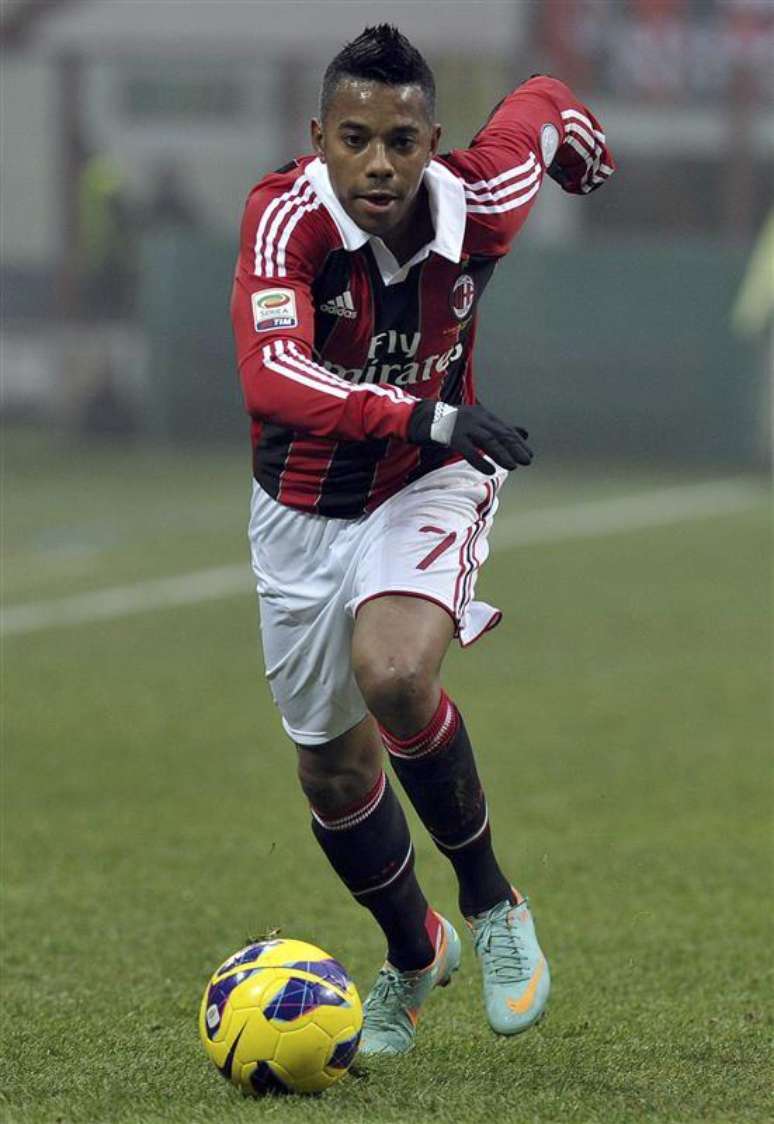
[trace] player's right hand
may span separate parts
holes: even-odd
[[[471,465],[484,474],[493,475],[496,470],[493,462],[508,470],[531,464],[534,454],[526,442],[528,433],[524,428],[507,425],[480,404],[453,406],[434,400],[423,400],[414,407],[409,423],[407,436],[410,442],[422,445],[429,444],[446,445],[462,455]]]

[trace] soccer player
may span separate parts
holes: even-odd
[[[494,1031],[507,1035],[525,1030],[539,1020],[549,996],[549,969],[537,941],[529,904],[498,865],[474,754],[460,711],[441,686],[441,662],[453,637],[465,648],[498,623],[501,613],[473,597],[500,491],[508,472],[533,460],[526,431],[498,419],[478,403],[472,375],[477,306],[497,264],[522,226],[546,175],[571,193],[586,194],[602,184],[614,167],[597,120],[560,80],[536,75],[503,99],[468,148],[440,155],[433,75],[423,57],[395,27],[369,27],[333,59],[324,75],[318,119],[310,123],[314,155],[302,156],[259,182],[246,201],[232,305],[239,369],[252,429],[254,483],[249,534],[258,589],[266,675],[286,732],[296,744],[300,783],[311,806],[312,830],[339,878],[384,931],[388,956],[366,1001],[362,1052],[399,1054],[413,1047],[419,1010],[435,985],[444,986],[460,963],[460,940],[452,924],[429,905],[417,880],[407,820],[383,767],[385,748],[400,784],[458,880],[460,908],[481,965],[487,1014]]]

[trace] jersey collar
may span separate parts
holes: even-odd
[[[412,267],[433,252],[455,263],[460,262],[466,222],[466,203],[462,181],[436,159],[426,167],[423,178],[428,192],[435,237],[417,252],[412,258],[401,266],[380,237],[370,235],[359,227],[346,212],[336,196],[331,184],[327,167],[318,157],[305,168],[305,173],[339,230],[345,249],[353,253],[369,241],[385,285],[397,284],[403,281]]]

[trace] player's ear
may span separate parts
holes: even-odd
[[[312,119],[310,125],[310,135],[313,148],[318,157],[325,163],[325,158],[323,148],[323,129],[320,121],[316,119]]]
[[[436,123],[432,128],[429,156],[427,163],[428,163],[437,155],[442,131],[442,128],[440,124]]]

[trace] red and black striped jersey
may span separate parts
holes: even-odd
[[[424,173],[435,237],[409,261],[399,265],[382,240],[361,230],[347,214],[332,189],[325,164],[309,155],[266,177],[252,191],[246,203],[232,299],[232,316],[245,405],[252,419],[253,476],[268,493],[285,505],[330,517],[353,518],[371,510],[416,478],[457,457],[443,446],[418,447],[405,441],[409,415],[419,398],[440,399],[451,404],[474,403],[473,354],[478,303],[496,265],[523,224],[547,171],[567,191],[584,195],[603,183],[615,168],[598,121],[562,82],[542,75],[526,82],[501,101],[467,150],[454,150],[432,161]]]

